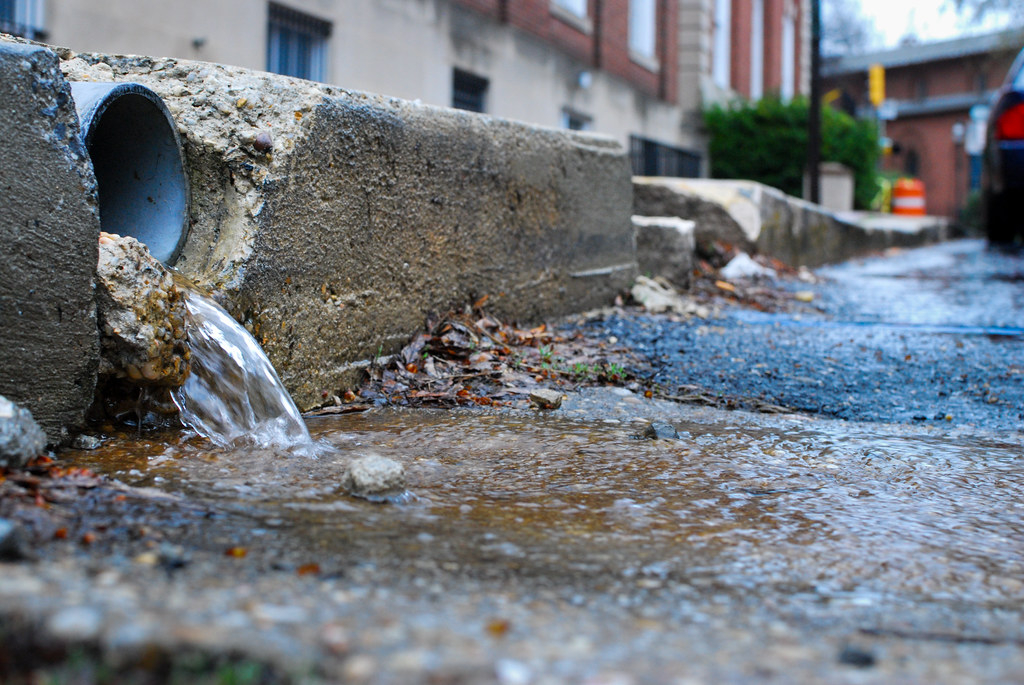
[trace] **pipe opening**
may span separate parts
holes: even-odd
[[[152,91],[138,84],[72,83],[72,90],[82,127],[82,138],[91,158],[98,185],[101,229],[105,232],[134,237],[147,246],[154,257],[169,265],[175,261],[185,241],[188,225],[188,185],[183,163],[180,140],[174,123],[163,101]]]

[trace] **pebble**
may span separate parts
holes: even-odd
[[[29,410],[20,407],[5,397],[0,396],[0,467],[19,468],[23,466],[31,459],[44,453],[46,445],[46,435],[33,418]]]
[[[47,631],[52,637],[69,641],[91,641],[98,637],[102,624],[102,615],[98,609],[91,607],[80,606],[62,609],[52,616],[47,623]]]
[[[344,680],[347,682],[365,682],[370,680],[380,668],[373,658],[365,655],[356,655],[346,660],[343,669]]]
[[[79,434],[74,440],[72,444],[72,448],[83,450],[95,450],[102,446],[104,441],[99,437],[83,434]]]
[[[495,664],[495,674],[499,682],[503,685],[525,685],[533,680],[533,674],[530,668],[525,664],[519,661],[511,659],[499,659]]]
[[[265,152],[271,150],[273,147],[273,140],[270,134],[265,131],[260,131],[254,138],[252,145],[255,150],[261,152]]]
[[[669,424],[658,422],[653,422],[644,429],[643,437],[649,439],[679,439],[679,435],[675,428]]]
[[[342,477],[342,486],[352,494],[361,497],[375,499],[401,494],[405,490],[407,482],[404,466],[394,460],[375,454],[369,454],[353,460],[346,470]]]
[[[15,523],[7,519],[0,519],[0,561],[19,561],[29,557],[24,547],[23,541],[20,529]]]
[[[871,652],[859,647],[847,645],[843,648],[838,657],[838,661],[843,664],[865,668],[874,666],[876,662],[876,658]]]
[[[184,547],[167,543],[161,543],[159,550],[159,560],[162,566],[168,570],[176,570],[187,566],[191,561],[191,557]]]
[[[552,410],[557,409],[561,406],[563,398],[563,394],[558,391],[547,389],[538,389],[530,392],[529,398],[531,405],[539,409]]]

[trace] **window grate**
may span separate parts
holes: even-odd
[[[43,27],[43,0],[0,0],[0,32],[31,39],[38,40],[45,39],[47,35]]]
[[[452,104],[454,108],[481,113],[485,112],[485,99],[489,83],[488,79],[460,70],[456,68],[453,72],[453,87]]]
[[[633,174],[641,176],[684,177],[694,178],[700,176],[701,168],[701,154],[671,146],[637,136],[630,136],[630,155]]]
[[[326,81],[326,44],[332,30],[331,23],[275,3],[269,3],[267,58],[267,70],[275,73],[318,81]]]

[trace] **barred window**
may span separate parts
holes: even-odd
[[[452,107],[465,110],[481,113],[485,112],[485,99],[489,83],[488,79],[454,68],[453,72]]]
[[[0,0],[0,32],[36,40],[46,39],[46,33],[44,29],[44,5],[43,0]]]
[[[332,27],[331,23],[275,3],[270,3],[269,8],[267,55],[267,68],[270,72],[317,81],[325,81],[327,77],[327,40],[331,33]]]
[[[701,169],[701,155],[697,153],[636,136],[630,136],[630,152],[633,175],[643,176],[690,177],[699,177]]]

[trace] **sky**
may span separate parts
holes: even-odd
[[[991,16],[981,23],[971,23],[969,15],[959,16],[949,0],[860,0],[862,14],[874,22],[874,26],[880,38],[880,47],[894,47],[908,33],[914,33],[921,42],[929,42],[1005,28],[1005,17]]]

